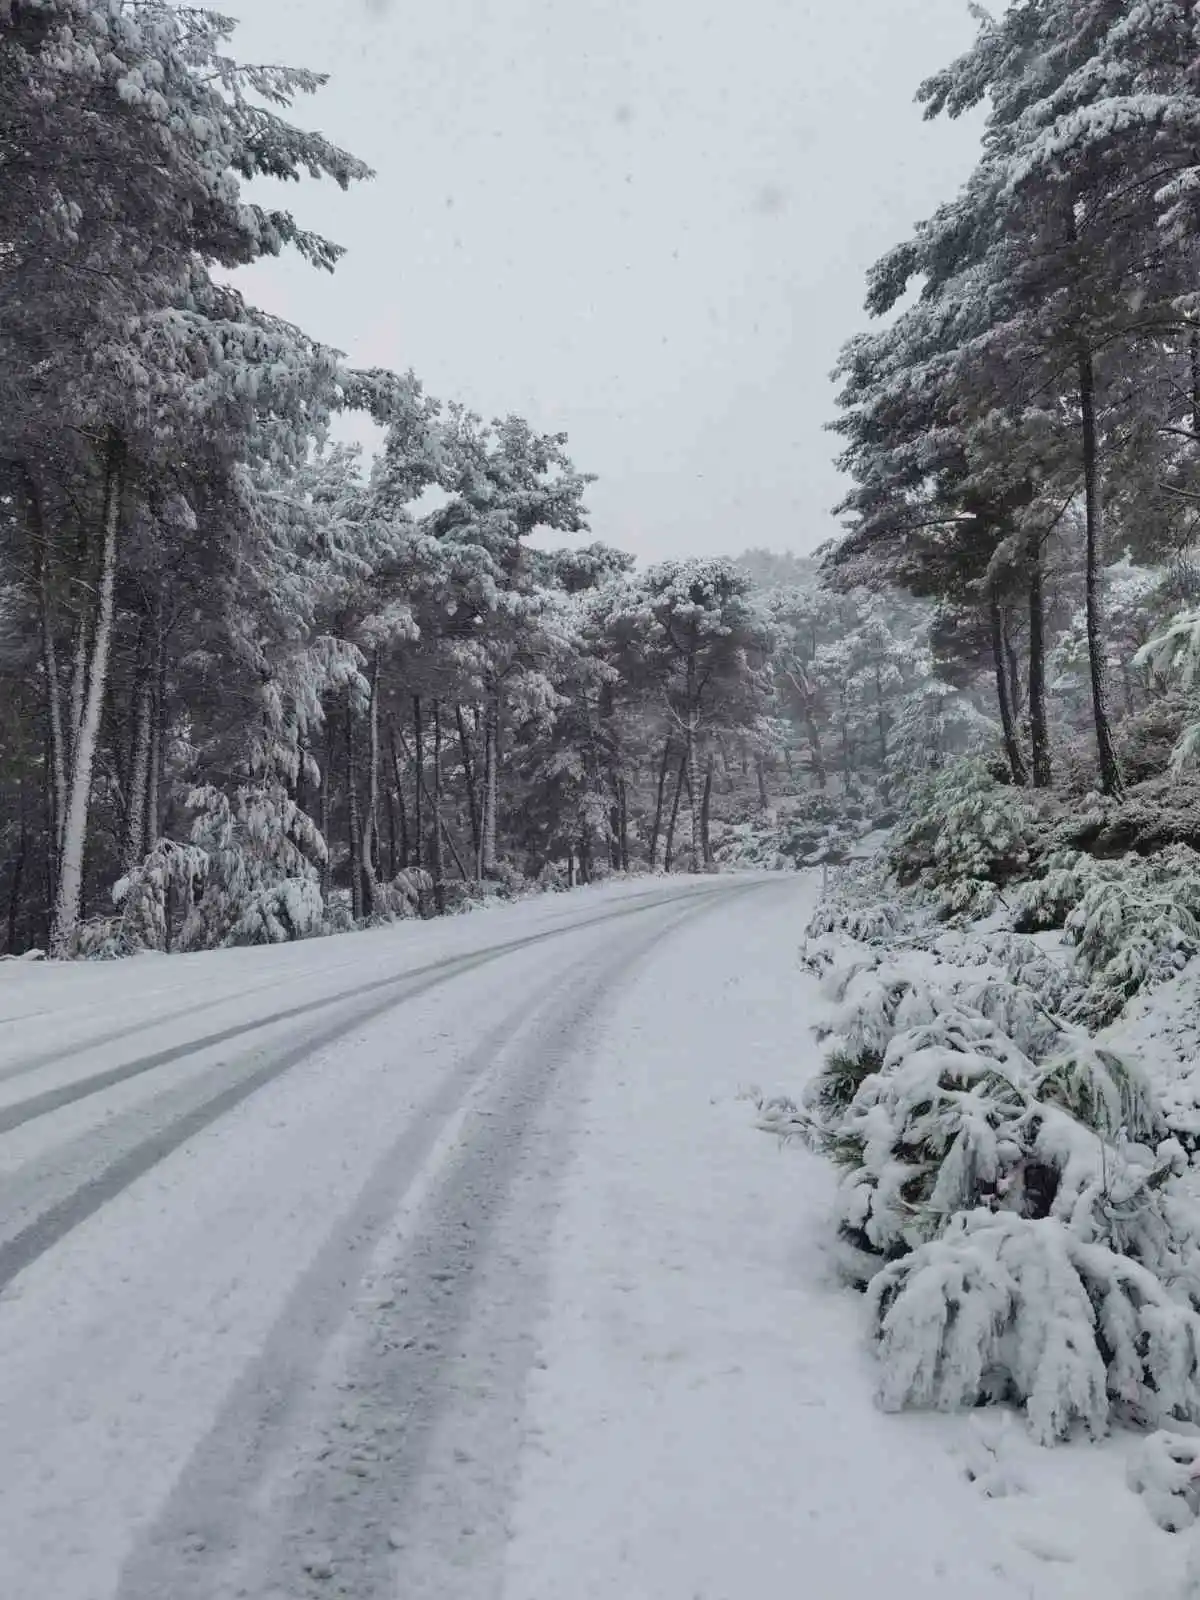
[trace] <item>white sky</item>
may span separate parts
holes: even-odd
[[[364,364],[414,369],[435,396],[464,401],[487,417],[517,410],[545,430],[567,431],[576,464],[601,476],[589,495],[594,535],[647,557],[730,552],[752,545],[807,551],[834,531],[836,440],[822,429],[836,409],[828,375],[843,340],[861,327],[864,270],[957,186],[976,154],[976,127],[923,121],[911,98],[920,78],[956,55],[974,35],[965,0],[423,0],[224,0],[242,20],[234,46],[241,59],[280,60],[329,72],[333,80],[298,116],[369,162],[379,175],[348,194],[313,184],[286,195],[301,219],[349,248],[332,279],[294,262],[269,262],[245,275],[249,296]]]

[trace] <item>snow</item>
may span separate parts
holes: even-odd
[[[939,1437],[884,1416],[873,1404],[874,1363],[865,1345],[861,1303],[832,1280],[819,1243],[829,1230],[832,1183],[823,1163],[793,1149],[781,1150],[756,1130],[746,1091],[757,1082],[795,1075],[815,1060],[809,1031],[815,986],[798,968],[796,930],[806,911],[792,883],[721,912],[720,939],[709,921],[678,936],[618,1010],[596,1051],[573,1170],[551,1246],[549,1309],[529,1387],[527,1431],[504,1600],[620,1596],[635,1600],[772,1600],[802,1591],[838,1600],[890,1595],[1010,1595],[1004,1541],[993,1534]]]
[[[836,1177],[828,1162],[758,1131],[752,1089],[799,1091],[817,1066],[818,984],[798,958],[819,875],[756,875],[712,881],[615,885],[469,917],[293,946],[88,966],[7,964],[0,972],[0,1108],[163,1051],[167,1060],[0,1133],[0,1242],[151,1144],[156,1157],[27,1262],[0,1293],[0,1594],[35,1592],[63,1600],[207,1600],[403,1595],[441,1600],[772,1600],[802,1591],[830,1600],[1013,1596],[1049,1600],[1168,1600],[1180,1595],[1193,1532],[1165,1533],[1154,1517],[1187,1521],[1187,1439],[1143,1460],[1133,1437],[1040,1450],[1012,1413],[886,1415],[875,1404],[879,1365],[866,1340],[867,1303],[835,1280],[831,1249]],[[181,1140],[189,1115],[270,1068],[257,1087]]]

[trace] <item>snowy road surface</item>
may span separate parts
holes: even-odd
[[[740,1088],[794,1081],[812,997],[795,955],[816,886],[793,876],[623,885],[446,922],[270,950],[61,968],[7,964],[0,979],[0,1596],[60,1600],[303,1600],[323,1596],[530,1600],[842,1600],[1052,1594],[1010,1562],[939,1436],[876,1413],[853,1301],[826,1283],[816,1250],[825,1171],[758,1134]]]

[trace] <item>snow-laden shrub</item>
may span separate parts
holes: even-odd
[[[1200,1515],[1200,1435],[1187,1435],[1166,1431],[1155,1431],[1141,1446],[1129,1462],[1126,1477],[1129,1488],[1143,1497],[1147,1509],[1159,1527],[1168,1532],[1181,1532],[1191,1527]]]
[[[1024,991],[1049,1014],[1066,1016],[1081,994],[1081,983],[1068,963],[1031,937],[1000,928],[981,933],[977,931],[966,934],[956,931],[934,942],[931,948],[940,958],[961,968],[990,967],[1002,974],[1010,983]]]
[[[1104,1137],[1115,1139],[1123,1136],[1139,1144],[1157,1143],[1168,1134],[1164,1119],[1147,1080],[1135,1067],[1112,1052],[1099,1047],[1081,1035],[1076,1035],[1071,1047],[1050,1064],[1037,1081],[1040,1099],[1057,1105]]]
[[[1135,992],[1175,976],[1200,949],[1200,854],[1181,844],[1146,860],[1128,859],[1120,873],[1095,879],[1066,919],[1065,938],[1076,948],[1078,966],[1090,983],[1082,1014],[1096,1026],[1113,1020]]]
[[[1134,1066],[1072,1029],[1034,1014],[1016,1016],[1047,1056],[1039,1063],[1008,1035],[1010,986],[984,979],[972,996],[995,1010],[991,1018],[969,1002],[959,973],[947,971],[943,986],[902,981],[886,964],[853,972],[842,1000],[862,1009],[854,1030],[849,1015],[835,1017],[843,1029],[805,1100],[802,1133],[844,1171],[837,1209],[844,1271],[872,1290],[887,1403],[955,1406],[1008,1398],[1026,1405],[1037,1437],[1059,1436],[1077,1419],[1096,1429],[1106,1424],[1110,1402],[1126,1404],[1140,1419],[1200,1415],[1193,1345],[1200,1333],[1200,1213],[1183,1149],[1172,1137],[1149,1085]],[[985,1232],[981,1219],[1005,1219],[1006,1232]],[[1168,1363],[1175,1389],[1166,1388],[1161,1363]]]
[[[1093,1040],[1081,1026],[1104,1012],[1097,998],[1164,975],[1189,947],[1179,939],[1191,909],[1196,858],[1186,850],[1115,865],[1075,855],[1051,859],[1036,894],[1023,902],[1028,923],[1062,922],[1076,951],[1059,953],[1055,941],[1001,929],[920,926],[920,887],[895,925],[870,944],[848,937],[846,912],[880,898],[881,878],[869,869],[838,885],[813,924],[807,962],[821,977],[827,1059],[798,1107],[778,1103],[759,1125],[805,1141],[841,1168],[837,1217],[842,1270],[870,1293],[886,1405],[956,1406],[1007,1400],[1025,1407],[1034,1436],[1049,1443],[1079,1425],[1100,1433],[1117,1413],[1145,1427],[1175,1418],[1200,1423],[1200,1176],[1188,1156],[1200,1146],[1200,1092],[1160,1093],[1117,1045]],[[1130,955],[1148,949],[1140,970]]]
[[[1071,1014],[1095,1027],[1112,1021],[1136,992],[1175,976],[1200,949],[1200,855],[1185,845],[1176,845],[1149,857],[1129,856],[1120,861],[1099,861],[1078,852],[1056,852],[1047,857],[1042,874],[1013,891],[1014,926],[1026,931],[1062,928],[1066,942],[1076,949],[1075,970],[1085,989],[1073,1002]]]
[[[887,942],[911,919],[911,908],[906,897],[889,884],[883,864],[878,860],[840,867],[831,879],[815,910],[805,934],[809,941],[828,935],[843,934],[866,945]]]
[[[901,885],[915,884],[934,896],[940,916],[969,920],[986,915],[996,906],[997,888],[1027,867],[1034,820],[1019,791],[998,783],[982,760],[965,758],[913,785],[906,815],[894,832],[888,857]]]
[[[187,802],[196,815],[192,830],[192,843],[203,851],[209,864],[204,889],[181,931],[180,948],[202,948],[222,944],[277,942],[324,932],[324,904],[319,885],[318,863],[325,861],[326,845],[316,825],[279,784],[244,785],[231,796],[211,787],[193,791]]]
[[[1011,1401],[1024,1406],[1033,1436],[1044,1445],[1065,1437],[1080,1423],[1095,1437],[1106,1431],[1114,1402],[1144,1425],[1179,1419],[1200,1423],[1200,1319],[1190,1307],[1171,1298],[1150,1270],[1102,1245],[1085,1242],[1066,1224],[980,1209],[955,1216],[944,1235],[885,1267],[871,1283],[869,1303],[882,1358],[881,1401],[889,1409],[917,1406],[954,1409],[986,1402]]]
[[[1013,982],[1000,972],[978,971],[948,963],[930,964],[902,958],[848,960],[843,950],[841,966],[833,965],[825,974],[821,991],[830,1004],[817,1029],[819,1037],[833,1037],[836,1047],[856,1057],[865,1051],[881,1057],[895,1035],[948,1014],[965,1011],[979,1016],[999,1030],[1033,1061],[1039,1061],[1062,1048],[1068,1029],[1052,1015],[1028,987]]]
[[[318,880],[304,878],[288,878],[240,899],[237,916],[225,934],[224,943],[231,945],[277,944],[319,935],[326,931],[325,903]]]
[[[168,950],[179,928],[191,915],[197,894],[202,893],[209,866],[207,853],[195,845],[181,844],[165,838],[158,840],[147,856],[113,886],[114,915],[90,920],[79,928],[69,953],[78,957],[107,959],[127,956],[141,950]]]
[[[747,821],[732,823],[714,822],[711,826],[712,857],[714,864],[727,870],[752,869],[778,871],[792,870],[797,863],[783,852],[784,834],[776,818],[760,816]]]
[[[1090,888],[1099,880],[1112,880],[1117,870],[1112,863],[1101,863],[1079,851],[1063,850],[1048,854],[1038,875],[1014,889],[1010,901],[1014,931],[1026,933],[1061,929]]]
[[[375,886],[373,911],[370,920],[372,924],[381,925],[421,914],[422,908],[432,895],[434,883],[431,873],[421,868],[407,868],[398,872],[394,878],[377,881]]]
[[[892,1037],[878,1071],[865,1076],[842,1113],[822,1126],[822,1145],[835,1163],[846,1171],[840,1195],[841,1234],[856,1248],[885,1259],[908,1252],[942,1231],[953,1213],[979,1203],[984,1196],[995,1196],[1019,1165],[1023,1143],[1018,1125],[1028,1110],[1032,1065],[984,1018],[963,1011],[949,1012]]]

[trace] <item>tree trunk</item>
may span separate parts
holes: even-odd
[[[711,866],[713,859],[710,835],[711,800],[715,761],[714,756],[710,753],[707,761],[700,813],[701,839],[704,866]]]
[[[770,800],[766,778],[766,767],[764,758],[760,752],[755,758],[755,767],[760,809],[766,812],[770,807]]]
[[[989,598],[991,636],[997,695],[1005,748],[1014,784],[1023,787],[1027,784],[1028,777],[1016,730],[1011,699],[1011,690],[1006,657],[1002,609],[997,590],[993,583]]]
[[[1193,332],[1190,338],[1189,349],[1191,380],[1191,402],[1192,430],[1198,440],[1200,440],[1200,333]]]
[[[373,910],[378,897],[377,884],[377,868],[379,852],[378,831],[379,790],[378,781],[379,757],[379,697],[381,666],[380,652],[377,646],[372,657],[368,711],[367,769],[367,795],[363,822],[362,869],[363,877],[363,898],[368,914]]]
[[[673,860],[674,838],[683,787],[688,775],[688,758],[685,750],[680,762],[665,842],[664,863],[665,871],[670,872]]]
[[[685,727],[685,755],[689,792],[690,838],[689,864],[691,872],[698,873],[701,866],[701,852],[697,741],[699,718],[696,653],[694,649],[688,652],[686,669],[687,691],[687,717]]]
[[[65,822],[67,785],[61,687],[58,667],[50,586],[50,558],[48,537],[39,493],[31,473],[25,468],[24,477],[38,586],[43,674],[45,681],[49,765],[53,821],[51,854],[52,878],[56,873]]]
[[[455,714],[465,781],[470,824],[473,855],[477,862],[480,856],[481,840],[479,806],[474,765],[469,736],[461,704],[456,704]]]
[[[164,653],[161,616],[156,621],[151,739],[147,776],[147,792],[144,823],[145,842],[147,851],[154,848],[160,836],[161,818],[161,801],[164,753],[166,741],[166,707]]]
[[[134,691],[134,726],[127,787],[127,797],[123,851],[123,863],[127,872],[138,865],[146,855],[146,811],[150,782],[154,710],[153,661],[147,654],[139,661]]]
[[[824,791],[827,785],[827,773],[819,731],[810,706],[806,705],[803,715],[804,719],[806,737],[809,744],[812,766],[818,789]]]
[[[387,789],[387,803],[389,859],[389,881],[395,880],[399,869],[397,839],[395,793],[390,784]]]
[[[1012,643],[1010,625],[1011,611],[1007,605],[1002,608],[1001,624],[1004,657],[1007,667],[1009,689],[1010,709],[1015,722],[1019,723],[1023,705],[1023,700],[1020,673],[1017,653]]]
[[[414,864],[418,869],[423,866],[425,858],[422,833],[422,805],[424,750],[424,737],[421,701],[420,696],[413,696],[414,747]]]
[[[331,885],[330,791],[329,778],[333,757],[333,729],[331,719],[326,721],[323,757],[321,764],[319,798],[318,824],[325,846],[325,856],[320,867],[320,885],[323,898],[328,898]]]
[[[657,782],[655,807],[649,842],[649,865],[652,872],[656,868],[658,842],[661,831],[665,792],[670,762],[673,749],[672,740],[668,737],[664,744]]]
[[[399,857],[401,869],[407,869],[411,863],[407,808],[404,799],[402,767],[396,745],[396,729],[390,718],[388,723],[389,743],[395,788],[395,798],[399,824]]]
[[[363,919],[364,912],[363,834],[360,807],[357,744],[354,734],[354,715],[351,693],[346,690],[344,715],[350,887],[352,916],[356,923]]]
[[[51,941],[55,954],[63,955],[78,927],[82,906],[83,864],[88,832],[93,771],[109,671],[123,480],[123,448],[115,434],[110,436],[106,453],[100,572],[91,658],[86,674],[86,690],[81,694],[82,714],[72,754],[56,906]]]
[[[439,830],[440,840],[449,848],[455,864],[463,881],[469,881],[469,874],[443,816],[435,804],[422,770],[419,775],[419,787],[430,813],[440,824]],[[400,734],[401,751],[407,759],[407,746]],[[395,741],[393,736],[393,759],[398,775],[399,769],[395,753]],[[401,817],[403,822],[404,813],[401,805]],[[440,746],[440,723],[438,727]]]
[[[1049,788],[1053,780],[1046,701],[1045,652],[1045,629],[1042,558],[1040,541],[1036,532],[1030,539],[1029,614],[1030,625],[1028,694],[1033,786],[1038,789]]]
[[[431,807],[433,813],[432,824],[432,868],[435,904],[438,914],[445,914],[445,899],[442,800],[442,736],[440,704],[435,698],[432,704],[432,712],[434,743],[433,780]]]
[[[1107,673],[1104,649],[1100,584],[1100,564],[1103,558],[1103,504],[1099,468],[1096,414],[1094,361],[1090,349],[1083,343],[1079,348],[1079,378],[1085,485],[1086,535],[1086,600],[1087,634],[1093,710],[1101,785],[1105,794],[1119,796],[1124,788],[1112,740],[1107,701]]]
[[[625,778],[621,775],[617,780],[618,789],[617,814],[618,865],[620,871],[628,873],[630,865],[628,819],[628,790]]]
[[[484,767],[479,866],[479,877],[495,877],[497,866],[497,823],[499,739],[499,689],[492,684],[488,689],[484,718]]]

